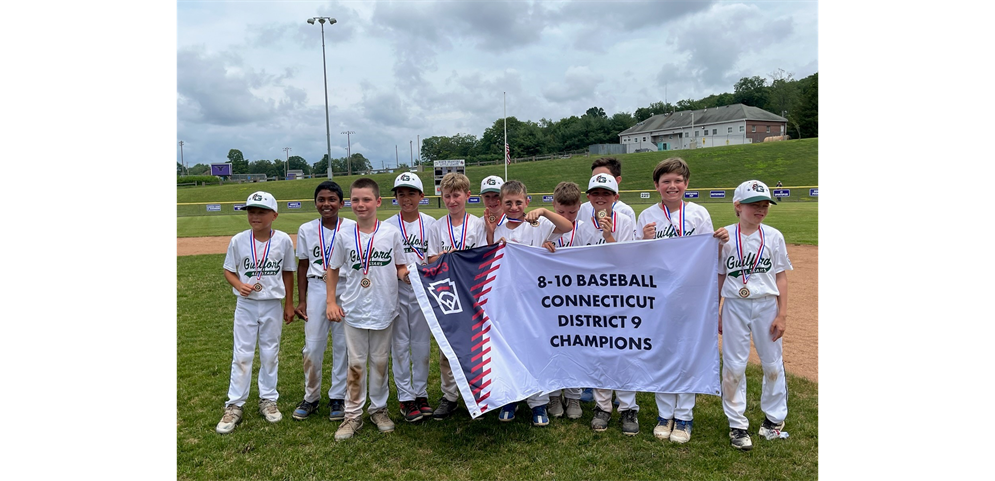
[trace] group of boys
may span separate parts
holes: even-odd
[[[409,422],[446,419],[458,408],[459,392],[449,360],[440,353],[441,397],[436,408],[429,406],[427,389],[431,340],[429,328],[410,284],[408,264],[430,264],[447,253],[506,241],[548,249],[710,234],[720,239],[719,285],[721,298],[717,332],[723,334],[722,403],[729,421],[731,446],[745,451],[752,448],[745,411],[745,369],[752,335],[764,372],[760,407],[766,415],[758,434],[772,440],[783,436],[787,396],[781,352],[787,309],[786,270],[792,269],[780,231],[761,224],[773,200],[765,184],[754,179],[738,186],[733,197],[738,223],[714,230],[706,208],[683,200],[691,172],[685,161],[675,157],[660,162],[653,171],[654,185],[662,200],[638,214],[618,198],[622,167],[617,159],[609,157],[594,161],[583,205],[578,184],[561,181],[554,190],[552,209],[539,208],[527,212],[529,197],[524,183],[491,175],[481,181],[480,195],[486,208],[481,218],[468,213],[465,206],[471,194],[469,179],[464,174],[448,173],[439,185],[448,214],[438,221],[418,210],[425,193],[418,175],[403,173],[396,177],[392,190],[400,211],[382,223],[376,216],[382,201],[376,181],[360,177],[349,188],[354,221],[338,216],[345,200],[341,187],[329,180],[318,185],[313,199],[320,217],[299,227],[296,252],[289,236],[271,227],[278,214],[276,200],[266,192],[251,193],[246,203],[250,229],[232,237],[224,263],[225,276],[237,297],[234,325],[234,350],[228,399],[217,433],[230,433],[242,419],[242,407],[248,396],[255,342],[260,346],[259,413],[269,422],[281,421],[276,388],[281,313],[286,324],[299,317],[306,323],[303,356],[305,395],[292,415],[303,421],[319,409],[323,360],[329,334],[332,338],[332,370],[329,392],[329,419],[342,421],[335,434],[336,440],[350,439],[363,425],[362,411],[369,382],[369,417],[382,433],[395,430],[386,405],[389,394],[387,367],[391,361],[401,414]],[[657,438],[685,444],[692,436],[694,393],[655,393],[659,421],[652,432]],[[575,387],[528,397],[532,426],[548,426],[550,417],[581,418],[581,387]],[[614,391],[622,433],[631,436],[639,433],[635,391]],[[599,432],[607,430],[613,410],[612,389],[594,389],[595,408],[590,428]],[[514,421],[518,402],[499,408],[499,421]],[[296,269],[299,301],[295,308],[291,299]]]

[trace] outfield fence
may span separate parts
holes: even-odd
[[[244,201],[177,203],[177,217],[195,216],[244,214]],[[788,186],[771,189],[779,202],[818,202],[818,186]],[[735,187],[731,188],[705,188],[685,191],[685,200],[697,203],[731,203]],[[620,200],[632,206],[646,206],[659,202],[659,194],[652,190],[622,190],[620,194]],[[313,199],[279,200],[279,209],[280,213],[295,212],[310,212],[314,210]],[[553,193],[532,193],[530,197],[530,207],[544,207],[551,208]],[[437,209],[445,209],[440,196],[426,196],[422,201],[422,208]],[[393,211],[399,210],[394,198],[384,197],[380,210]],[[479,196],[471,196],[468,202],[468,207],[483,207],[483,202]],[[643,209],[633,208],[637,213]]]

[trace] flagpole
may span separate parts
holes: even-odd
[[[507,124],[506,101],[506,92],[503,92],[504,96],[504,139],[506,159],[505,166],[505,171],[504,180],[507,181],[508,177],[507,168],[508,170],[508,163],[510,163],[510,152],[507,140]]]

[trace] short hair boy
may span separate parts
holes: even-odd
[[[621,163],[616,157],[602,157],[592,162],[592,175],[603,174],[608,175],[614,178],[616,186],[616,195],[622,180],[621,167]],[[616,200],[613,204],[612,210],[628,216],[634,221],[636,220],[636,215],[634,210],[624,202],[616,198]],[[595,214],[590,202],[585,202],[581,207],[578,216],[583,219],[590,218]]]
[[[431,344],[430,329],[417,301],[411,284],[398,280],[398,317],[394,322],[391,349],[392,367],[401,413],[406,422],[416,422],[434,413],[427,399],[427,390]],[[419,205],[424,196],[422,180],[415,174],[406,172],[396,176],[392,190],[401,212],[384,221],[400,230],[405,249],[397,255],[407,264],[424,265],[428,263],[428,232],[436,221],[433,217],[419,211]]]
[[[734,192],[733,201],[738,223],[726,227],[734,236],[732,241],[722,245],[718,279],[723,306],[719,316],[718,330],[722,337],[722,404],[729,421],[731,446],[746,451],[752,449],[752,442],[748,433],[749,421],[746,417],[746,367],[752,339],[763,368],[763,386],[760,405],[765,417],[758,434],[768,439],[786,437],[787,433],[782,433],[787,412],[787,392],[782,353],[782,337],[786,328],[787,302],[787,284],[786,271],[793,269],[787,254],[786,243],[780,231],[763,223],[771,204],[776,204],[765,184],[756,179],[741,183]]]
[[[351,208],[357,220],[354,229],[339,234],[328,266],[329,270],[326,285],[326,316],[333,322],[345,321],[345,333],[349,363],[345,409],[345,418],[335,433],[335,440],[350,439],[363,426],[362,410],[366,400],[368,377],[370,405],[367,411],[371,420],[383,434],[395,430],[386,407],[389,391],[387,371],[392,333],[392,322],[397,315],[398,278],[408,282],[408,270],[400,253],[404,248],[400,231],[391,225],[378,221],[377,209],[382,203],[377,183],[370,178],[359,178],[350,187]],[[346,287],[340,298],[336,286],[344,266]]]
[[[486,245],[487,235],[483,220],[466,212],[466,203],[470,193],[470,181],[465,175],[451,172],[445,175],[439,184],[443,201],[448,211],[448,215],[433,224],[429,230],[428,255],[429,264],[435,262],[442,254]],[[442,396],[432,418],[440,421],[449,417],[458,406],[459,391],[449,360],[440,352],[440,371]]]
[[[619,213],[612,207],[618,199],[618,187],[614,178],[606,174],[594,174],[589,181],[587,192],[587,204],[591,206],[588,217],[581,217],[581,213],[585,211],[582,206],[577,215],[584,223],[578,227],[578,236],[586,241],[588,245],[616,242],[626,242],[634,239],[635,229],[635,220],[627,215]]]
[[[338,215],[344,204],[342,188],[337,183],[325,180],[315,188],[314,197],[315,207],[320,217],[300,225],[297,238],[297,278],[299,299],[295,313],[304,320],[304,346],[302,352],[304,376],[304,397],[291,416],[296,420],[304,420],[317,410],[320,404],[323,360],[327,348],[329,334],[332,339],[332,365],[328,391],[329,419],[336,422],[344,419],[344,404],[348,357],[343,323],[329,322],[326,316],[326,290],[325,282],[328,262],[334,251],[335,240],[341,232],[353,230],[356,222]],[[345,289],[345,277],[340,277],[336,291],[341,294]]]
[[[233,329],[234,344],[228,396],[223,417],[216,427],[216,433],[228,434],[242,421],[243,407],[249,395],[254,353],[258,339],[260,363],[258,378],[259,396],[259,412],[271,424],[283,419],[277,405],[278,354],[282,328],[280,321],[281,311],[284,324],[293,321],[294,246],[287,233],[272,229],[272,223],[278,216],[276,199],[268,192],[258,191],[249,195],[246,204],[249,229],[233,236],[229,244],[223,266],[225,279],[232,287],[232,292],[237,296]],[[281,299],[286,301],[281,310]]]
[[[708,211],[700,205],[690,202],[684,202],[683,198],[691,175],[690,168],[681,157],[673,157],[661,161],[655,168],[652,175],[655,188],[661,196],[661,202],[644,209],[637,219],[636,239],[665,239],[703,234],[711,234],[724,242],[729,238],[727,230],[723,228],[714,231]],[[693,410],[695,403],[695,393],[655,393],[658,412],[658,423],[652,432],[658,439],[684,443],[690,440],[693,422]]]

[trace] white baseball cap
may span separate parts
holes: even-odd
[[[277,203],[274,197],[270,193],[262,191],[258,191],[249,195],[246,202],[245,207],[255,207],[267,209],[277,212]]]
[[[415,189],[420,192],[424,192],[422,181],[420,179],[416,174],[405,172],[397,176],[394,182],[394,186],[391,190],[393,191],[400,187],[405,187]]]
[[[776,203],[770,194],[770,190],[766,184],[758,180],[750,180],[740,184],[734,192],[733,201],[743,204],[759,202],[765,200],[776,205]]]
[[[600,173],[594,175],[591,177],[587,191],[588,193],[594,189],[601,188],[609,190],[617,194],[618,192],[618,186],[614,177],[607,174]]]
[[[480,194],[488,192],[493,192],[500,193],[502,186],[504,182],[502,178],[496,175],[492,175],[484,178],[481,182]]]

